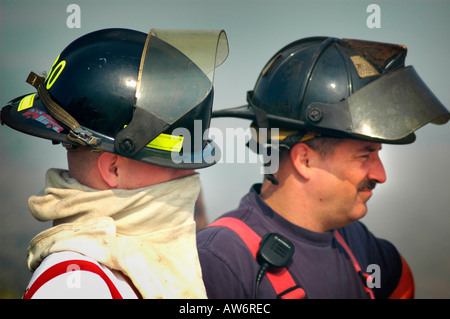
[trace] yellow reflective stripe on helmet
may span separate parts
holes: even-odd
[[[278,135],[274,135],[270,129],[269,128],[270,138],[271,140],[275,140],[282,141],[289,136],[294,135],[299,133],[299,131],[295,130],[291,130],[279,129],[278,131]],[[257,128],[255,123],[251,123],[250,127],[254,129],[252,130],[251,131],[252,136],[258,143],[259,141],[259,131]],[[307,141],[308,140],[312,139],[317,136],[317,134],[308,132],[310,133],[305,133],[298,143]]]
[[[308,133],[304,135],[300,141],[300,142],[304,142],[311,139],[315,138],[317,135],[313,133]]]
[[[279,130],[279,134],[280,135],[271,137],[274,139],[276,138],[281,141],[282,140],[283,140],[287,137],[291,135],[297,134],[300,132],[298,131],[290,131],[281,129]]]
[[[24,97],[20,102],[17,110],[18,112],[29,108],[33,106],[34,102],[34,100],[36,93],[32,94],[31,94]]]
[[[177,136],[161,133],[161,134],[156,137],[156,138],[146,145],[146,147],[148,147],[161,150],[173,152],[180,152],[183,144],[184,137],[182,136]],[[124,125],[125,128],[128,125]]]
[[[182,136],[175,136],[162,133],[158,136],[148,144],[147,143],[147,147],[158,149],[166,151],[176,152],[180,152],[182,147],[184,137]]]
[[[272,136],[272,139],[278,139],[279,141],[283,141],[285,138],[291,135],[297,134],[300,132],[296,131],[292,131],[280,130],[279,133],[278,137],[274,136]],[[297,142],[304,142],[308,140],[312,139],[317,136],[316,134],[312,133],[305,133],[302,138]]]

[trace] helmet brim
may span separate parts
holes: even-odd
[[[14,99],[1,109],[1,123],[23,133],[33,136],[50,140],[55,144],[59,143],[76,146],[80,146],[67,138],[68,134],[67,129],[51,116],[36,94],[27,94]],[[215,164],[219,161],[221,154],[220,149],[213,141],[208,140],[203,148],[201,152],[188,152],[185,154],[166,151],[145,147],[131,158],[153,165],[177,169],[199,169],[208,167]],[[103,151],[117,154],[114,148],[114,139],[102,134],[83,127],[95,137],[100,138],[102,142],[99,146],[99,151]]]
[[[255,111],[248,105],[242,105],[244,106],[240,106],[232,108],[213,111],[212,116],[213,118],[228,117],[233,117],[252,120],[255,119]]]

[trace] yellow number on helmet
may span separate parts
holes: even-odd
[[[57,64],[56,64],[59,59],[59,56],[58,56],[53,65],[47,79],[46,89],[49,90],[53,85],[63,70],[66,64],[66,61],[64,60],[61,61]]]

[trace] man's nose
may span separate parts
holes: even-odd
[[[381,160],[378,156],[372,161],[372,165],[369,171],[368,176],[369,180],[372,180],[377,182],[378,183],[384,183],[386,180],[386,173],[383,165]]]

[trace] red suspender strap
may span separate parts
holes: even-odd
[[[403,257],[401,255],[402,265],[402,274],[398,284],[396,288],[389,298],[390,299],[414,299],[415,295],[415,286],[413,276],[411,271],[408,265]]]
[[[302,288],[298,287],[286,268],[282,268],[280,271],[274,272],[267,272],[266,274],[280,299],[302,299],[306,297],[306,293]],[[224,217],[217,220],[207,227],[212,227],[219,226],[226,227],[234,231],[244,242],[248,247],[254,258],[256,259],[261,240],[261,237],[242,221],[238,219],[230,217]]]
[[[353,264],[355,269],[359,275],[360,275],[363,282],[363,286],[367,293],[370,295],[371,299],[375,299],[374,296],[373,291],[369,288],[367,286],[367,279],[370,279],[370,275],[367,274],[363,272],[357,261],[346,242],[345,241],[338,231],[336,229],[335,233],[335,237],[336,239],[339,243],[346,251],[350,258]]]
[[[37,290],[50,280],[69,271],[67,267],[75,265],[77,266],[77,271],[82,270],[91,272],[96,274],[100,276],[104,281],[107,285],[111,293],[113,299],[122,299],[121,295],[111,280],[103,271],[99,266],[95,264],[88,261],[82,260],[69,260],[54,265],[42,273],[25,293],[22,299],[31,299]]]

